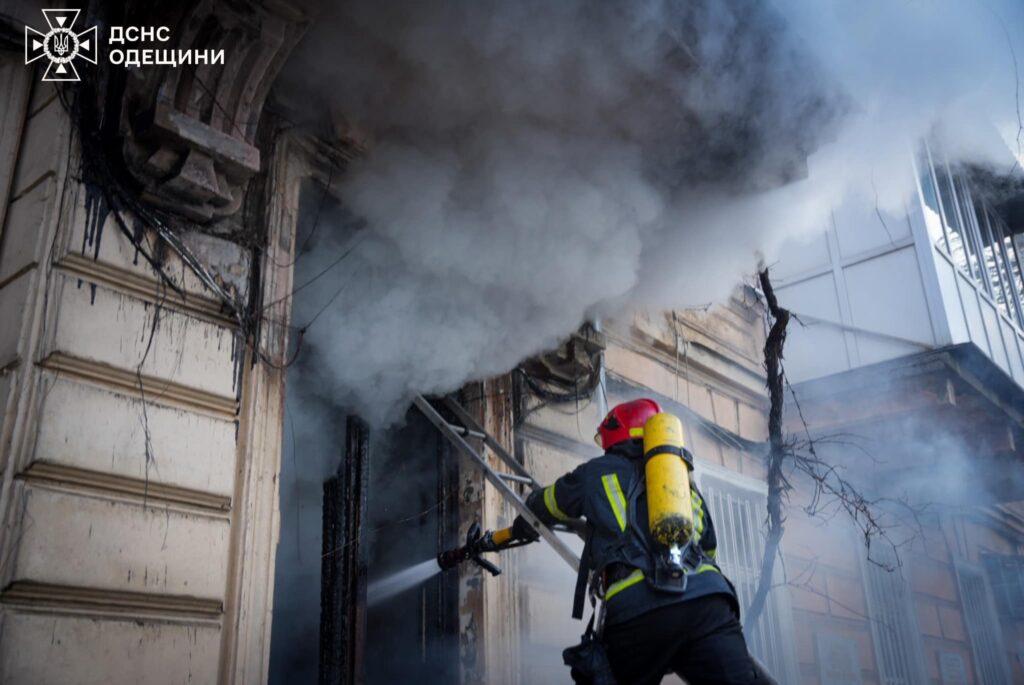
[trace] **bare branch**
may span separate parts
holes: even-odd
[[[762,614],[772,582],[772,573],[784,530],[783,497],[792,488],[782,469],[788,450],[783,434],[782,423],[785,384],[782,360],[787,327],[790,317],[789,311],[779,306],[769,275],[768,268],[764,268],[759,275],[760,284],[767,303],[769,315],[774,319],[764,344],[764,354],[770,405],[768,418],[769,446],[767,477],[768,488],[767,503],[768,530],[758,585],[747,612],[746,625],[753,625]]]

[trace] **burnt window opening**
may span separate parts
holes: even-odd
[[[323,487],[323,523],[322,542],[319,675],[319,683],[354,683],[363,681],[364,669],[363,653],[366,635],[366,613],[367,567],[365,537],[362,533],[366,518],[368,475],[369,427],[357,417],[351,416],[347,419],[346,450],[336,475],[325,481]]]
[[[457,543],[458,511],[458,464],[440,435],[421,414],[411,409],[404,422],[388,429],[369,429],[330,385],[327,355],[309,342],[303,345],[297,331],[325,305],[344,309],[344,301],[319,288],[298,288],[323,270],[322,261],[335,256],[317,254],[318,236],[332,230],[332,240],[346,241],[362,228],[357,221],[346,222],[344,207],[320,182],[307,180],[300,189],[293,269],[293,316],[287,361],[280,478],[280,531],[276,559],[269,682],[374,683],[424,681],[437,683],[458,682],[458,575],[436,573],[376,603],[368,599],[376,582],[409,566],[436,558],[438,552]],[[354,268],[355,262],[337,268]]]
[[[436,560],[438,552],[458,545],[458,475],[456,456],[442,436],[418,410],[410,409],[403,426],[372,442],[367,524],[366,531],[370,588],[366,611],[365,683],[429,682],[434,683],[458,683],[458,573],[437,573]],[[412,586],[390,587],[396,578],[423,564],[429,566],[427,579],[412,578]]]

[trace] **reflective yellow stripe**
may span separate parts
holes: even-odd
[[[601,477],[605,492],[621,531],[625,531],[626,527],[626,502],[617,474],[608,474]]]
[[[625,578],[610,585],[607,590],[604,598],[606,602],[617,594],[643,580],[644,576],[642,570],[638,569]]]
[[[610,585],[605,593],[604,600],[607,601],[622,591],[636,584],[644,579],[644,573],[639,569],[632,572],[629,576]],[[709,571],[719,571],[716,566],[709,564],[702,564],[693,571],[693,575]]]
[[[698,541],[702,534],[705,526],[703,502],[699,494],[695,490],[691,490],[691,494],[694,518],[695,537]]]
[[[717,558],[717,548],[715,548],[710,550],[706,550],[706,552],[707,556],[714,560]]]
[[[550,514],[557,519],[563,521],[567,521],[571,518],[565,514],[558,506],[555,497],[555,484],[553,484],[544,489],[544,502],[547,509]]]
[[[644,437],[644,431],[643,427],[635,427],[629,429],[629,434],[631,438],[640,438]]]

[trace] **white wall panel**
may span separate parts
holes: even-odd
[[[797,382],[849,369],[851,362],[843,332],[840,328],[823,323],[818,323],[808,320],[805,326],[793,325],[789,328],[787,342],[787,374],[793,382]],[[780,302],[795,313],[808,315],[830,322],[841,323],[838,295],[833,276],[830,272],[821,276],[777,289]]]
[[[877,208],[873,198],[855,196],[833,211],[840,255],[845,258],[890,245],[907,238],[910,233],[910,225],[906,216],[895,215]]]
[[[1000,327],[1000,319],[995,306],[983,298],[979,298],[983,318],[986,332],[988,336],[992,353],[991,357],[1001,369],[1009,373],[1009,369],[1007,352],[1002,339]]]
[[[964,313],[957,290],[955,269],[950,262],[933,250],[931,255],[936,265],[939,288],[949,327],[950,339],[954,344],[970,341],[970,335]]]
[[[846,267],[845,272],[853,325],[860,328],[888,335],[929,344],[934,343],[931,324],[915,255],[912,246]],[[859,340],[868,336],[859,335]]]
[[[1004,339],[1007,343],[1010,363],[1011,375],[1018,384],[1024,385],[1024,350],[1024,339],[1010,326],[1005,322],[1001,323],[1004,333]]]
[[[913,247],[908,246],[852,265],[844,269],[852,327],[856,329],[856,345],[860,364],[868,364],[919,352],[935,342],[926,300]]]
[[[975,343],[986,355],[991,357],[991,351],[980,307],[980,298],[966,277],[957,272],[957,281],[960,287],[963,309],[967,319],[969,340]],[[956,299],[946,304],[950,307],[955,307],[957,303]]]
[[[522,442],[522,450],[524,465],[541,484],[549,484],[588,459],[586,457],[559,449],[538,440],[529,439]],[[595,446],[593,456],[599,456],[601,449]],[[538,414],[547,412],[536,412]]]
[[[788,239],[779,250],[779,254],[785,256],[772,266],[772,273],[773,281],[784,283],[789,278],[817,269],[829,266],[829,255],[826,230],[823,226],[822,229],[809,234]]]

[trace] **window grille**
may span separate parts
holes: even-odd
[[[702,473],[698,484],[711,514],[718,542],[717,561],[736,589],[741,607],[745,611],[752,599],[757,586],[764,544],[763,522],[765,518],[766,496],[760,492],[740,486],[727,480]],[[783,585],[771,590],[765,609],[756,625],[745,631],[748,647],[780,682],[794,682],[798,681],[795,664],[792,617],[788,593]],[[778,564],[775,571],[777,583],[782,569]]]
[[[898,568],[896,553],[887,545],[878,545],[870,552],[870,560],[861,558],[872,633],[880,679],[884,685],[910,685],[927,681],[923,657],[923,651],[911,593],[904,569]]]
[[[981,198],[974,197],[969,180],[959,170],[952,168],[941,151],[932,146],[924,145],[918,157],[918,162],[922,196],[930,238],[947,254],[965,274],[969,274],[977,288],[991,298],[1001,313],[1024,328],[1024,263],[1021,259],[1020,248],[1004,223]]]
[[[1010,681],[1001,628],[990,589],[986,580],[979,568],[961,562],[956,565],[957,575],[966,626],[972,648],[974,664],[978,681],[987,685],[1008,685]]]
[[[1001,614],[1013,619],[1024,619],[1024,557],[1018,556],[1008,556],[993,554],[985,554],[982,559],[992,591],[996,606]]]

